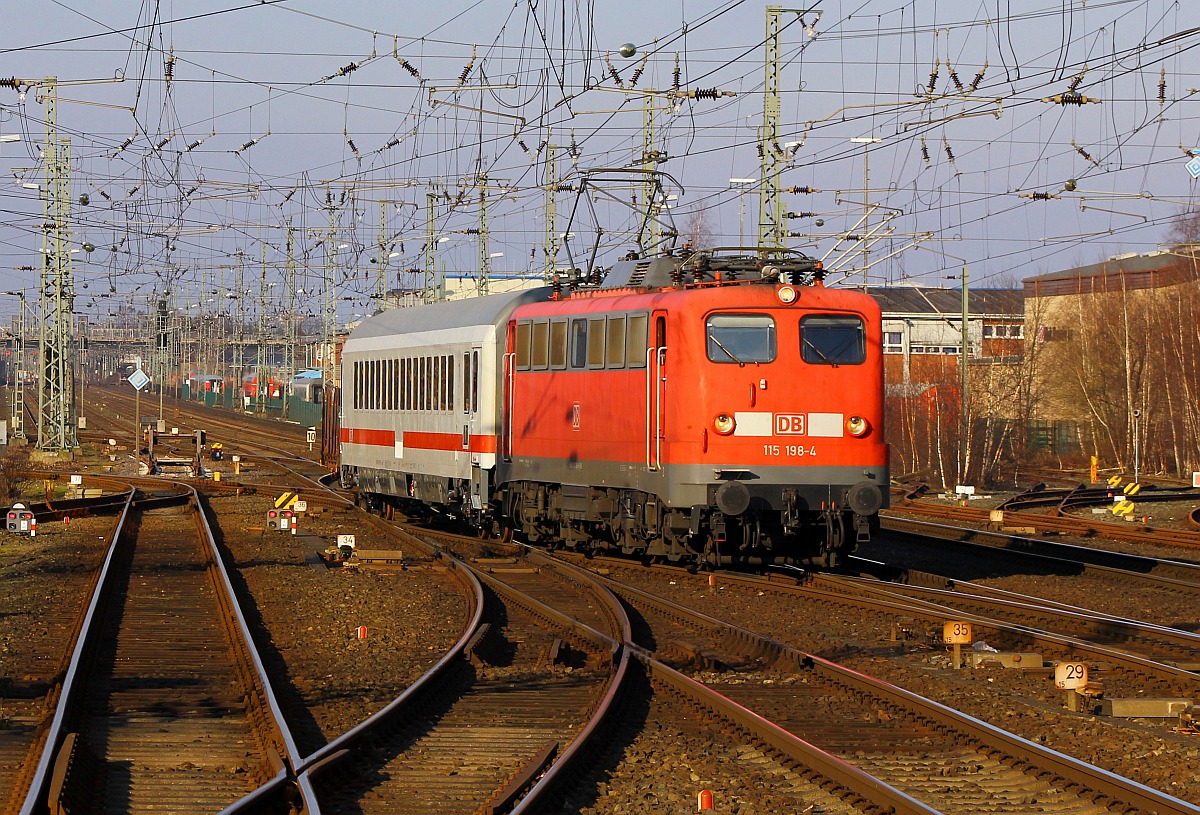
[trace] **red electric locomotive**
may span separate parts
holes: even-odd
[[[460,514],[491,533],[514,532],[532,543],[594,552],[609,551],[698,565],[769,564],[833,567],[869,534],[888,499],[888,448],[884,438],[880,309],[874,299],[857,291],[823,287],[819,264],[804,256],[726,255],[706,253],[620,261],[596,284],[479,298],[468,321],[454,322],[454,302],[384,313],[355,332],[346,344],[343,383],[342,472],[372,504],[426,503]],[[409,347],[443,362],[405,364]],[[408,393],[417,394],[417,409],[407,418]],[[436,431],[439,409],[446,414],[445,429]],[[394,366],[379,357],[399,356]]]

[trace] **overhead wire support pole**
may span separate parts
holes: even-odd
[[[970,348],[968,327],[969,309],[968,268],[965,264],[962,269],[962,345],[960,359],[960,383],[961,391],[959,461],[959,484],[965,484],[967,475],[969,440],[969,394],[968,363]]]
[[[766,9],[765,66],[763,104],[763,122],[760,130],[758,148],[760,154],[759,249],[785,249],[785,215],[782,203],[781,172],[784,161],[783,149],[779,144],[780,93],[779,62],[780,18],[783,13],[806,14],[812,13],[819,14],[818,9],[786,9],[770,4]]]
[[[480,173],[477,177],[479,213],[478,220],[478,242],[480,262],[479,277],[477,281],[477,294],[483,296],[489,294],[489,285],[491,270],[491,262],[487,213],[488,200],[487,193],[488,177],[486,173]]]
[[[334,367],[333,363],[336,322],[336,270],[334,254],[337,250],[336,237],[338,206],[334,203],[331,191],[327,190],[328,231],[324,240],[325,260],[323,278],[323,334],[322,377],[325,388],[332,387],[334,380]]]
[[[427,192],[426,223],[426,239],[424,253],[424,282],[422,295],[424,303],[433,303],[442,300],[442,290],[436,268],[437,255],[436,250],[437,238],[435,234],[435,213],[437,193],[430,188]]]
[[[74,449],[77,445],[74,410],[73,364],[75,351],[73,316],[72,274],[68,241],[71,212],[69,168],[70,139],[59,138],[57,124],[57,79],[51,76],[41,80],[42,98],[46,108],[45,186],[42,192],[44,219],[40,302],[41,306],[40,344],[41,380],[39,392],[38,450],[62,452]]]
[[[639,246],[639,251],[644,258],[651,247],[657,250],[661,231],[654,216],[654,208],[658,190],[656,179],[651,175],[657,165],[655,146],[656,137],[655,128],[654,88],[648,88],[644,98],[642,168],[646,173],[643,185],[643,204],[650,229],[647,243]],[[646,230],[641,230],[640,235],[646,240]]]
[[[545,228],[543,280],[549,284],[554,277],[556,257],[559,245],[557,226],[557,188],[558,184],[557,167],[557,146],[547,143],[546,150],[544,185],[545,193]]]
[[[294,228],[289,225],[287,231],[285,287],[286,285],[284,325],[285,334],[283,375],[288,386],[283,389],[283,415],[289,418],[289,398],[290,384],[294,378],[296,346],[296,267],[294,247]]]

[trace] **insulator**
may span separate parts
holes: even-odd
[[[1037,201],[1041,201],[1050,200],[1052,196],[1049,192],[1033,192],[1031,195],[1031,199]]]
[[[761,160],[764,156],[764,149],[761,142],[756,143],[756,148],[758,156]]]
[[[931,94],[935,92],[935,90],[938,78],[938,67],[941,60],[935,59],[927,87],[927,93]]]
[[[1068,88],[1068,92],[1071,93],[1075,92],[1078,87],[1081,83],[1086,73],[1087,69],[1086,66],[1083,71],[1082,71],[1073,78]]]
[[[707,88],[705,89],[696,89],[689,92],[689,95],[697,99],[710,99],[715,100],[721,95],[717,88]]]
[[[188,197],[195,193],[199,188],[199,185],[195,185],[189,188],[185,194],[185,197]]]
[[[173,45],[165,63],[164,74],[165,81],[168,85],[172,81],[175,62],[175,58],[173,52]]]
[[[673,91],[678,94],[681,84],[681,71],[678,52],[675,53],[675,62],[673,72]]]
[[[561,280],[558,274],[555,274],[552,279],[551,283],[552,291],[552,299],[556,300],[561,299],[562,291],[562,285]]]
[[[810,218],[815,216],[816,212],[787,212],[784,216],[788,219]]]
[[[1094,165],[1099,166],[1099,163],[1083,148],[1072,140],[1072,145],[1074,148],[1081,156]]]
[[[123,151],[131,145],[134,139],[131,137],[125,140],[119,147],[117,152]]]
[[[648,59],[648,55],[646,55],[637,67],[632,75],[629,85],[631,88],[635,87],[646,66]]]
[[[975,76],[968,88],[968,92],[973,92],[976,90],[983,79],[988,65],[986,58],[984,64]]]
[[[464,84],[473,66],[476,56],[475,50],[473,46],[473,51],[471,59],[465,66],[460,74],[457,85],[461,86]]]
[[[548,139],[543,139],[538,145],[534,154],[539,155],[544,150],[548,143]]]
[[[476,235],[480,234],[480,230],[477,228],[468,228],[464,230],[464,234],[472,235]]]
[[[353,72],[359,67],[359,64],[353,62],[338,70],[335,76],[343,76]]]
[[[113,201],[110,195],[102,189],[98,191],[101,196],[108,201]]]
[[[575,192],[575,187],[571,184],[559,184],[554,187],[554,192]]]
[[[518,138],[517,141],[518,145],[526,155],[531,155],[529,150],[523,139]]]
[[[1166,88],[1165,71],[1165,67],[1160,70],[1160,81],[1158,87],[1158,100],[1161,107],[1165,102]]]
[[[610,56],[610,52],[606,52],[605,57],[606,65],[611,76],[616,84],[620,87],[624,87],[624,84],[617,70],[611,61]]]
[[[820,191],[809,186],[793,186],[786,191],[795,194],[812,194]]]
[[[247,142],[242,145],[236,152],[240,152],[244,151],[258,143],[259,139],[255,138]]]
[[[400,143],[400,138],[393,138],[384,145],[382,149],[387,149],[395,146]]]
[[[956,71],[953,67],[949,67],[949,75],[957,90],[961,93],[964,91],[964,87],[958,76]]]
[[[170,140],[172,136],[167,136],[169,137],[164,138],[156,144],[155,149],[160,151]]]
[[[14,89],[18,89],[18,82],[16,77],[3,78],[0,78],[0,87],[4,87]]]
[[[920,147],[923,159],[927,165],[931,164],[930,154],[923,134],[920,139]]]
[[[849,233],[844,236],[843,240],[853,241],[857,241],[862,239],[862,235],[855,233]]]
[[[203,141],[203,139],[199,139],[189,144],[188,144],[184,152],[189,152],[193,150],[200,145]]]
[[[360,154],[352,138],[347,137],[347,143],[353,153],[357,156]]]
[[[1086,98],[1080,94],[1073,92],[1068,92],[1054,97],[1055,101],[1064,106],[1069,105],[1081,106],[1084,102]]]
[[[944,150],[950,162],[953,163],[955,162],[955,157],[953,153],[952,149],[947,140],[943,137]]]
[[[285,203],[292,198],[296,191],[295,187],[289,191],[283,198],[281,203]]]
[[[127,196],[132,196],[140,189],[140,185],[137,185],[127,191]]]

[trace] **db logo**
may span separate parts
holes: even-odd
[[[572,429],[577,431],[580,430],[581,424],[581,408],[580,403],[577,402],[572,405]]]
[[[774,421],[774,429],[776,435],[805,435],[805,414],[775,414]]]

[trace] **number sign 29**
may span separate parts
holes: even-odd
[[[1087,664],[1083,662],[1060,662],[1055,665],[1054,679],[1056,688],[1063,689],[1076,689],[1084,687],[1088,684],[1088,673]]]

